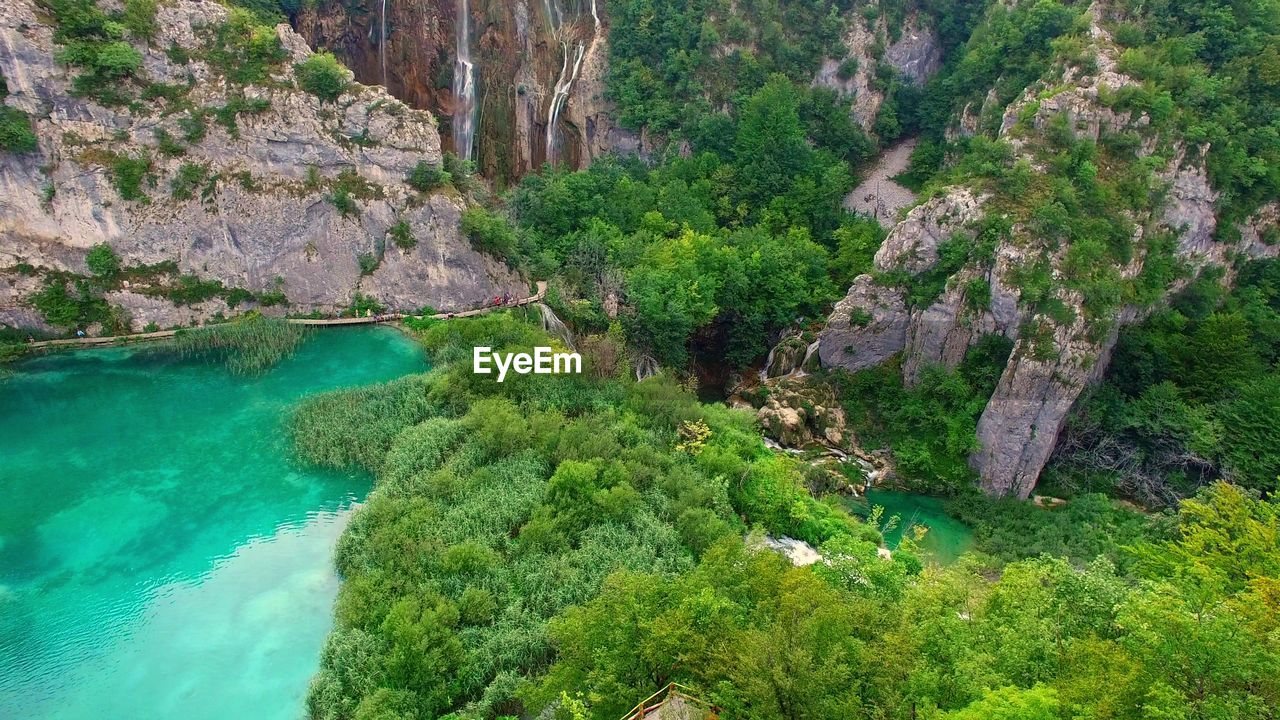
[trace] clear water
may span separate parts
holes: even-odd
[[[259,378],[236,377],[219,365],[190,361],[144,349],[91,350],[32,359],[0,384],[0,695],[0,718],[60,719],[294,720],[302,715],[303,698],[329,624],[337,585],[330,557],[353,503],[370,487],[365,476],[320,472],[293,464],[283,424],[289,407],[307,393],[380,381],[426,369],[417,345],[387,327],[316,330],[292,357]]]
[[[923,526],[927,531],[920,543],[920,549],[925,556],[941,564],[951,564],[973,545],[972,530],[965,524],[948,515],[944,509],[944,500],[936,497],[886,490],[870,489],[855,511],[865,515],[872,506],[884,507],[882,523],[897,515],[899,520],[895,528],[885,534],[885,545],[891,549],[896,548],[904,535],[917,526]]]

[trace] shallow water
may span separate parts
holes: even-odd
[[[865,503],[857,510],[865,515],[869,506],[880,506],[884,508],[882,524],[895,515],[900,519],[896,527],[885,534],[885,545],[891,549],[896,549],[903,536],[916,526],[923,526],[927,531],[920,543],[920,549],[925,556],[941,564],[951,564],[970,548],[973,542],[972,531],[968,526],[947,514],[944,509],[945,500],[935,497],[894,491],[871,489],[866,492]]]
[[[367,492],[370,480],[362,475],[320,472],[292,463],[283,423],[289,407],[307,393],[380,381],[426,369],[417,345],[387,327],[315,331],[293,356],[259,378],[236,377],[218,365],[185,360],[152,350],[117,348],[59,354],[25,361],[0,386],[0,651],[0,719],[154,718],[294,720],[302,715],[302,701],[329,623],[338,583],[331,566],[332,550],[355,501]]]

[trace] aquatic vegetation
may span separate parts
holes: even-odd
[[[292,354],[305,337],[306,326],[291,324],[287,321],[251,314],[231,322],[182,331],[175,336],[172,347],[184,356],[211,358],[223,361],[234,374],[247,375],[261,373]]]

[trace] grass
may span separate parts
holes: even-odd
[[[251,375],[263,372],[294,352],[305,336],[305,328],[282,320],[253,315],[223,324],[182,331],[175,338],[174,346],[183,356],[211,358],[223,361],[234,374]]]
[[[379,468],[391,443],[400,431],[425,419],[439,411],[428,398],[426,376],[411,376],[379,385],[320,394],[304,400],[294,414],[291,430],[298,453],[303,460],[320,466],[344,469],[358,467],[374,470]]]

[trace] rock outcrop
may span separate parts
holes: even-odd
[[[939,246],[957,233],[973,233],[975,224],[989,211],[970,189],[956,188],[915,208],[893,228],[875,259],[875,274],[857,277],[845,298],[838,303],[820,337],[819,355],[824,366],[857,370],[876,365],[901,352],[904,381],[913,384],[927,365],[956,366],[979,338],[996,333],[1014,340],[1013,351],[976,427],[980,449],[969,458],[984,490],[992,494],[1028,497],[1052,451],[1062,425],[1081,391],[1104,373],[1121,325],[1142,318],[1147,307],[1122,306],[1109,318],[1089,318],[1084,295],[1065,284],[1067,246],[1046,242],[1031,228],[1016,221],[996,244],[990,259],[946,268],[945,285],[927,307],[912,307],[905,285],[919,293],[938,281]],[[1185,148],[1150,131],[1148,116],[1109,106],[1106,94],[1138,82],[1117,71],[1115,46],[1095,18],[1090,31],[1094,63],[1083,67],[1067,64],[1054,82],[1034,85],[996,116],[989,96],[980,113],[967,112],[957,135],[978,132],[977,115],[1000,118],[998,138],[1007,141],[1033,171],[1044,171],[1035,153],[1047,134],[1066,131],[1076,138],[1097,142],[1110,133],[1129,132],[1141,138],[1136,155],[1164,160],[1159,176],[1169,187],[1162,204],[1134,220],[1134,246],[1142,249],[1144,233],[1173,232],[1179,237],[1174,253],[1194,273],[1209,264],[1228,266],[1232,253],[1272,257],[1280,247],[1265,244],[1266,223],[1275,224],[1275,208],[1266,207],[1240,231],[1241,242],[1229,245],[1216,240],[1215,196],[1203,166],[1203,149]],[[1058,312],[1025,302],[1017,275],[1040,266]],[[1140,251],[1130,261],[1115,268],[1119,282],[1137,278],[1146,260]],[[1189,281],[1185,278],[1165,290],[1172,293]]]
[[[271,293],[288,299],[290,312],[330,311],[347,306],[358,293],[396,309],[467,307],[508,291],[523,295],[524,283],[502,263],[475,252],[457,229],[464,202],[451,190],[423,194],[406,185],[407,174],[421,161],[439,167],[442,149],[433,116],[409,108],[380,89],[353,84],[333,103],[296,88],[291,66],[310,55],[306,43],[285,24],[275,30],[288,58],[273,69],[270,83],[236,86],[201,57],[210,32],[228,19],[227,8],[214,3],[179,0],[159,6],[158,35],[142,51],[145,82],[181,89],[180,103],[140,100],[130,105],[107,107],[69,92],[76,70],[57,63],[53,30],[31,0],[15,0],[0,7],[0,66],[11,93],[5,102],[33,115],[40,148],[33,154],[0,156],[0,275],[9,292],[0,295],[0,323],[30,325],[37,319],[28,304],[38,276],[53,273],[87,274],[86,251],[101,242],[111,246],[126,266],[167,266],[172,272],[238,289],[242,297]],[[232,308],[217,298],[178,306],[163,301],[169,276],[148,287],[122,285],[106,295],[106,301],[130,311],[134,326],[186,324]],[[123,197],[118,176],[120,161],[130,161],[143,173],[134,198]],[[393,242],[392,227],[408,232]]]
[[[833,89],[850,102],[851,116],[865,130],[871,130],[884,99],[884,87],[877,77],[878,67],[882,61],[904,80],[923,85],[941,66],[942,50],[935,33],[918,13],[912,13],[905,20],[896,40],[890,41],[886,17],[882,12],[869,22],[859,14],[848,19],[848,27],[842,43],[848,53],[842,58],[825,58],[813,82],[817,86]]]
[[[907,289],[900,281],[901,274],[911,277],[933,270],[939,260],[939,246],[957,233],[973,235],[973,224],[982,217],[983,198],[964,189],[928,201],[910,211],[905,219],[894,227],[875,256],[874,265],[877,274],[858,276],[845,297],[838,302],[819,338],[818,354],[823,365],[855,371],[878,365],[911,345],[937,357],[934,362],[957,363],[954,349],[944,353],[943,348],[957,344],[952,337],[957,328],[994,327],[1004,324],[993,317],[979,317],[976,322],[967,322],[966,305],[956,295],[966,292],[963,288],[949,290],[936,302],[922,308],[909,307]]]

